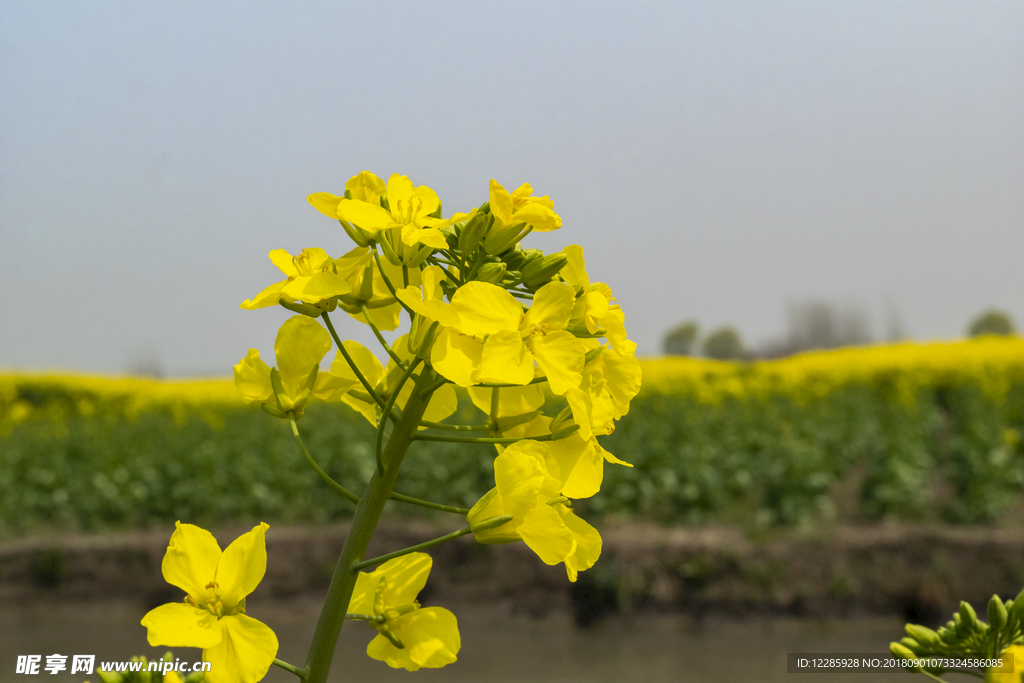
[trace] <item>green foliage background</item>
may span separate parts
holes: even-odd
[[[598,496],[573,503],[589,519],[638,517],[669,523],[736,523],[761,527],[808,524],[823,520],[862,521],[892,519],[977,523],[1010,522],[1020,506],[1024,464],[1020,435],[1024,425],[1024,373],[997,368],[975,380],[936,372],[923,382],[920,367],[906,370],[918,379],[890,369],[827,385],[812,392],[773,390],[738,390],[708,392],[716,387],[733,387],[753,372],[748,365],[704,364],[720,374],[691,375],[684,391],[664,380],[637,397],[615,433],[601,439],[604,447],[636,467],[605,465],[605,482]],[[149,401],[142,409],[87,382],[41,381],[7,377],[0,411],[0,535],[8,537],[44,529],[94,530],[166,526],[178,519],[206,526],[228,521],[324,522],[348,516],[352,506],[332,493],[305,464],[284,421],[229,400],[185,398]],[[493,447],[416,442],[409,453],[397,489],[409,495],[468,508],[493,485]],[[358,491],[373,470],[372,430],[367,422],[339,404],[313,404],[299,423],[311,452],[335,479]],[[477,421],[467,400],[454,421]],[[392,514],[422,514],[423,510],[392,503]],[[659,373],[655,361],[645,363],[645,376]],[[993,376],[1001,380],[999,391],[991,390]]]

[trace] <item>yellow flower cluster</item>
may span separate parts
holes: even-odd
[[[601,488],[604,462],[630,466],[602,449],[597,437],[610,433],[640,389],[641,369],[610,286],[589,280],[581,247],[573,245],[553,255],[520,246],[530,232],[558,230],[562,223],[549,196],[535,196],[527,183],[510,192],[492,179],[484,205],[444,219],[436,193],[395,173],[386,182],[366,171],[348,180],[343,196],[317,192],[308,199],[318,211],[338,221],[356,246],[337,259],[321,248],[304,248],[296,256],[277,248],[268,257],[285,276],[241,304],[246,310],[280,305],[298,314],[281,325],[275,345],[275,367],[268,366],[254,348],[234,367],[235,383],[244,400],[292,423],[293,432],[308,400],[342,401],[377,427],[377,474],[387,469],[382,447],[388,423],[402,455],[414,438],[495,445],[495,486],[467,513],[468,529],[482,543],[524,541],[546,564],[564,564],[570,581],[597,561],[602,546],[599,533],[572,512],[570,499],[592,496]],[[350,605],[381,634],[370,646],[369,655],[406,669],[441,666],[454,660],[459,645],[455,617],[440,608],[420,609],[414,599],[429,571],[429,557],[393,559],[357,584]],[[339,309],[372,329],[390,359],[385,367],[365,346],[340,339],[328,315]],[[456,387],[463,387],[488,419],[484,425],[443,425],[457,407]],[[404,311],[408,316],[409,330],[390,345],[380,332],[398,329]],[[560,413],[544,415],[545,391],[563,400]],[[337,348],[329,370],[319,368],[332,346]],[[449,429],[486,434],[478,437],[451,436]]]
[[[232,383],[221,378],[190,380],[164,380],[121,377],[39,373],[0,374],[0,434],[7,432],[14,424],[27,420],[45,419],[60,421],[73,416],[97,416],[119,419],[134,419],[147,412],[159,410],[168,411],[181,423],[190,415],[197,414],[216,424],[223,412],[241,407],[238,394]]]
[[[715,361],[682,357],[648,359],[642,362],[645,391],[671,395],[685,395],[707,404],[717,404],[728,398],[758,400],[780,395],[805,403],[830,394],[848,385],[889,386],[894,399],[911,405],[922,389],[945,386],[976,385],[990,398],[1002,400],[1012,385],[1024,382],[1024,338],[1006,336],[989,336],[965,341],[895,344],[802,353],[785,359],[747,363]]]

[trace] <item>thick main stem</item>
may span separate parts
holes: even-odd
[[[389,499],[403,459],[431,396],[423,390],[435,381],[437,375],[428,367],[424,367],[416,381],[413,391],[389,440],[383,454],[385,471],[373,474],[361,499],[335,569],[306,662],[307,683],[325,683],[358,574],[350,566],[363,560],[368,545],[386,503]]]

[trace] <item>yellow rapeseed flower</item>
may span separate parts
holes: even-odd
[[[277,370],[280,386],[275,390],[271,368],[260,359],[258,350],[250,348],[247,356],[234,366],[235,383],[246,403],[260,403],[270,412],[283,416],[291,410],[300,416],[310,394],[328,402],[336,400],[357,383],[354,377],[341,377],[329,372],[319,372],[319,363],[333,345],[330,336],[316,321],[306,316],[297,315],[288,319],[280,328],[275,343]],[[272,398],[276,399],[276,408],[267,404]]]
[[[148,632],[150,646],[195,647],[203,649],[203,660],[211,663],[211,670],[205,673],[207,683],[255,683],[263,678],[275,658],[278,648],[277,638],[270,627],[246,615],[245,599],[264,577],[266,566],[265,531],[269,525],[262,523],[234,541],[223,552],[210,532],[196,526],[177,522],[161,566],[165,580],[186,592],[185,602],[165,604],[148,612],[141,622]]]
[[[439,198],[433,190],[425,186],[414,187],[408,177],[394,174],[389,179],[383,193],[375,194],[381,180],[367,171],[352,179],[360,178],[354,185],[360,189],[359,193],[350,190],[351,198],[338,197],[327,193],[315,193],[309,197],[310,203],[324,214],[355,226],[369,235],[379,239],[378,233],[385,230],[399,230],[402,244],[409,246],[420,244],[437,249],[447,248],[447,243],[440,229],[467,219],[468,214],[456,214],[450,219],[442,220],[434,215],[441,206]],[[387,204],[387,208],[381,205],[382,197]]]
[[[504,543],[522,540],[548,565],[564,563],[570,581],[575,581],[578,572],[589,568],[597,561],[601,550],[601,539],[597,530],[574,514],[560,493],[563,484],[558,464],[550,454],[548,445],[525,439],[509,446],[494,461],[496,487],[483,496],[468,513],[467,520],[471,526],[499,516],[511,515],[513,519],[499,527],[473,532],[477,541],[483,543]]]
[[[367,655],[393,667],[414,671],[420,668],[439,668],[455,661],[461,645],[456,617],[449,610],[439,607],[422,608],[416,598],[425,585],[433,561],[428,554],[416,552],[390,560],[371,572],[359,573],[348,609],[349,613],[376,617],[366,622],[379,632],[367,647]]]
[[[288,278],[266,288],[252,299],[242,302],[241,308],[249,310],[278,305],[281,300],[291,303],[301,300],[303,303],[312,304],[349,292],[351,287],[344,277],[336,272],[333,259],[322,249],[316,248],[304,249],[294,257],[283,249],[274,249],[268,254],[271,260]]]
[[[536,376],[534,365],[535,360],[556,394],[563,394],[581,383],[585,348],[580,340],[565,330],[575,301],[572,288],[563,283],[551,282],[537,291],[530,307],[526,312],[508,291],[491,283],[469,282],[454,292],[451,302],[459,317],[459,324],[439,337],[432,351],[431,361],[437,371],[452,381],[463,386],[484,382],[493,382],[526,385]]]

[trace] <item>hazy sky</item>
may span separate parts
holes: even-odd
[[[908,334],[920,338],[958,336],[972,316],[990,305],[1004,308],[1024,325],[1024,3],[1016,2],[574,2],[9,2],[0,3],[0,288],[0,367],[118,372],[143,361],[158,362],[168,374],[227,374],[251,345],[269,353],[285,310],[241,311],[237,304],[282,277],[265,256],[270,249],[320,246],[336,257],[351,248],[340,228],[305,202],[311,191],[341,192],[346,179],[361,170],[405,174],[439,192],[447,214],[485,202],[491,177],[511,188],[525,181],[553,198],[564,228],[527,242],[549,250],[583,244],[591,277],[612,285],[641,353],[657,353],[663,332],[682,319],[697,319],[705,329],[730,322],[754,345],[784,335],[788,304],[811,298],[859,306],[871,315],[876,336],[885,333],[887,311],[897,311]],[[342,333],[367,341],[366,327],[350,321]]]

